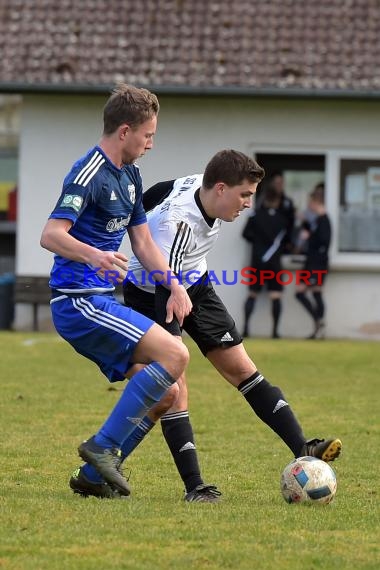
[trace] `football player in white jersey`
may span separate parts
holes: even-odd
[[[142,264],[133,256],[130,261],[127,278],[124,282],[124,298],[127,305],[155,320],[180,339],[183,329],[191,336],[203,353],[225,379],[239,390],[257,416],[279,435],[295,456],[311,455],[327,461],[333,461],[340,453],[341,443],[339,439],[320,440],[316,439],[307,441],[299,424],[281,390],[270,384],[258,370],[246,351],[234,321],[214,289],[207,273],[207,255],[217,239],[222,223],[235,221],[244,209],[250,208],[258,184],[264,176],[264,171],[253,159],[236,150],[224,150],[217,153],[208,163],[203,175],[196,174],[170,181],[158,183],[144,194],[144,208],[148,211],[147,219],[153,238],[165,256],[172,270],[186,288],[193,305],[193,311],[184,319],[182,327],[176,320],[165,324],[165,307],[168,294],[163,286],[155,284],[158,273],[147,275]],[[180,393],[177,399],[168,391],[161,401],[153,407],[131,435],[120,445],[123,457],[127,457],[160,417],[164,436],[186,488],[185,501],[216,502],[221,494],[214,485],[205,485],[200,474],[192,428],[189,420],[186,383],[184,373],[179,381]]]

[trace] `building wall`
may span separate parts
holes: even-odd
[[[203,171],[208,159],[221,148],[234,148],[247,153],[264,152],[291,152],[293,148],[322,154],[328,151],[365,149],[375,153],[380,150],[377,126],[380,122],[380,103],[355,101],[269,100],[262,99],[186,98],[185,97],[160,97],[161,111],[154,149],[139,162],[146,188],[157,181]],[[49,271],[53,256],[39,247],[40,232],[58,197],[63,178],[74,161],[99,139],[101,132],[101,113],[105,98],[98,96],[56,96],[27,95],[24,99],[22,122],[20,156],[20,199],[17,256],[17,274],[46,275]],[[380,320],[379,265],[373,264],[356,269],[334,271],[334,265],[327,281],[326,294],[328,309],[328,335],[335,337],[361,337],[380,338]],[[218,244],[209,257],[209,266],[219,276],[223,270],[239,270],[249,262],[249,248],[240,235],[248,213],[244,213],[237,222],[224,225]],[[284,296],[284,309],[281,331],[284,336],[303,337],[311,332],[311,322],[298,303],[294,302],[292,286],[288,286]],[[239,284],[233,286],[216,285],[217,290],[241,327],[242,305],[246,295],[245,285]],[[266,336],[270,331],[270,310],[266,296],[262,295],[258,302],[254,320],[255,335]],[[337,204],[336,171],[327,163],[327,187],[329,212],[334,222],[337,216]],[[17,326],[22,326],[25,320],[25,311],[17,310]]]

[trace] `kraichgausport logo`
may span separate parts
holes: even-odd
[[[225,285],[229,286],[240,284],[247,286],[258,284],[263,285],[267,282],[274,279],[283,286],[304,284],[307,286],[323,284],[323,276],[327,274],[327,270],[297,270],[293,271],[283,270],[276,272],[269,270],[261,270],[251,267],[245,267],[240,270],[223,270],[219,273],[210,269],[206,276],[201,271],[191,270],[185,272],[179,271],[177,275],[171,271],[164,272],[160,270],[154,270],[150,271],[142,270],[135,274],[132,270],[122,275],[116,270],[109,270],[104,272],[104,281],[115,286],[122,280],[128,281],[138,286],[169,284],[174,280],[185,286],[193,286],[202,280],[202,284]],[[77,282],[79,275],[69,268],[65,267],[56,270],[54,276],[56,282],[60,280],[67,286],[71,280]],[[83,286],[91,285],[91,281],[100,270],[100,267],[91,267],[85,266],[82,277]],[[116,227],[111,231],[118,231]]]

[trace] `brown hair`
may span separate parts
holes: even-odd
[[[206,189],[210,189],[218,182],[223,182],[228,186],[235,186],[241,184],[245,179],[252,183],[260,182],[263,178],[265,174],[264,169],[256,163],[256,161],[241,152],[233,150],[223,150],[215,154],[208,163],[204,172],[202,185]]]
[[[280,204],[282,197],[282,193],[277,190],[273,185],[268,185],[263,192],[263,204],[267,207],[275,207]]]
[[[325,193],[325,186],[323,182],[321,182],[315,186],[313,190],[310,194],[310,198],[319,203],[322,204],[324,203]]]
[[[103,109],[104,135],[109,135],[116,131],[119,126],[125,123],[134,128],[138,126],[159,113],[159,103],[156,95],[145,89],[121,83],[114,88],[108,100]]]

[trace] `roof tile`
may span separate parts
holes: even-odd
[[[200,0],[80,0],[0,0],[0,84],[13,83],[40,85],[109,85],[121,80],[153,86],[269,88],[278,89],[285,87],[322,90],[337,89],[378,91],[380,82],[380,5],[378,0],[243,0],[211,0],[207,2]]]

